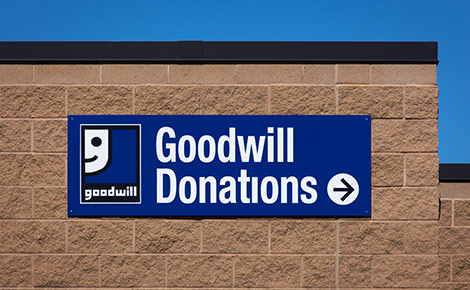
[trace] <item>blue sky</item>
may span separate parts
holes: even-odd
[[[370,0],[330,1],[326,0],[308,1],[153,1],[44,0],[40,1],[2,0],[0,4],[0,41],[173,41],[177,40],[274,41],[439,41],[438,85],[440,89],[439,106],[439,155],[441,163],[470,163],[470,60],[470,0],[439,1],[435,0]]]

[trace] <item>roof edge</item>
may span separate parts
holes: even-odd
[[[439,178],[440,182],[470,182],[470,164],[466,163],[457,164],[445,163],[441,163],[439,166]]]
[[[235,42],[213,41],[176,41],[174,42],[0,42],[0,63],[146,63],[280,63],[371,63],[394,64],[437,64],[437,42]]]

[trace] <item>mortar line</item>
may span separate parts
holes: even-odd
[[[301,80],[302,84],[305,84],[305,76],[304,78],[305,72],[305,65],[302,64],[301,67]]]
[[[235,287],[235,257],[232,257],[232,287]]]
[[[338,282],[339,274],[339,220],[336,220],[336,239],[335,258],[335,289],[339,290],[339,280]]]
[[[454,200],[451,200],[451,227],[454,227]]]
[[[301,256],[300,263],[300,287],[303,288],[304,286],[304,256]]]
[[[128,223],[133,222],[123,218],[107,218],[103,219],[95,218],[75,218],[71,219],[65,218],[49,218],[51,219],[43,218],[33,218],[1,218],[0,222],[28,222],[32,221],[45,222],[56,222],[67,221],[71,223],[84,221],[94,223],[92,222],[117,223]],[[344,220],[344,222],[365,223],[369,224],[372,223],[405,223],[409,222],[418,223],[434,223],[437,221],[433,219],[418,220],[414,219],[393,220],[389,219],[380,219],[372,220],[366,217],[360,219],[358,218],[354,219],[350,219]],[[27,186],[0,186],[0,188],[27,188],[31,189],[40,188],[66,188],[66,186],[39,186],[35,187]],[[295,219],[294,218],[295,222],[302,223],[321,222],[323,221],[304,221]],[[453,226],[456,228],[470,228],[467,224],[466,226]],[[324,222],[332,223],[334,221],[326,220]],[[327,254],[311,254],[314,255],[321,256]],[[181,221],[175,220],[171,220],[175,222],[179,222]],[[293,254],[291,253],[287,252],[284,254]],[[218,219],[213,221],[219,221]]]
[[[24,118],[18,117],[0,117],[0,120],[8,120],[15,121],[13,120],[24,121],[32,121],[31,117],[22,117]],[[36,120],[44,121],[49,120],[57,120],[61,121],[66,120],[68,119],[65,117],[61,118],[59,117],[55,118],[51,117],[37,117],[33,119]]]
[[[22,151],[17,151],[7,152],[3,151],[5,152],[0,152],[0,155],[21,155],[19,154],[28,155],[62,155],[66,156],[67,151],[48,151],[40,152]]]
[[[170,66],[171,65],[167,64],[166,75],[167,78],[166,83],[169,84],[170,82],[170,77],[169,79],[170,73]]]
[[[170,287],[167,289],[185,289],[190,290],[195,289],[208,290],[206,289],[217,290],[223,289],[226,290],[231,290],[236,289],[245,290],[250,289],[257,290],[272,289],[272,288],[255,287],[251,288],[243,287],[226,287],[228,286],[221,287],[209,286],[211,287],[197,286],[178,286],[176,287]],[[29,287],[26,286],[22,287],[6,287],[8,288],[3,287],[2,289],[14,289],[29,290],[33,288],[36,289],[41,289],[41,288],[45,289],[68,290],[72,289],[89,290],[96,290],[96,287],[92,288],[84,286],[80,286],[71,288],[64,287],[52,287],[48,288],[38,287]],[[144,290],[153,289],[157,290],[166,288],[162,286],[153,287],[145,286],[126,287],[118,288],[119,286],[115,287],[111,287],[103,287],[103,289],[119,289],[130,290],[139,289]],[[300,287],[283,287],[281,288],[277,287],[273,289],[285,290],[298,290]],[[438,282],[445,284],[450,284],[453,282]],[[359,290],[364,288],[347,288],[350,289],[355,289]],[[313,288],[316,289],[332,289],[330,288]],[[402,288],[392,288],[395,290],[404,289]],[[468,282],[463,282],[464,284],[468,284]],[[366,288],[367,290],[372,288]]]
[[[453,282],[453,266],[452,268],[453,260],[453,255],[451,255],[450,258],[450,282]]]
[[[65,253],[68,253],[68,222],[65,222]]]
[[[336,64],[335,67],[335,84],[334,88],[335,98],[335,114],[337,115],[339,111],[338,106],[339,101],[338,92],[338,64]]]
[[[371,80],[372,76],[372,65],[369,65],[369,84],[372,84],[372,78]]]
[[[98,277],[99,279],[98,281],[98,285],[100,288],[102,283],[101,278],[101,264],[102,256],[100,255],[98,255]]]
[[[67,117],[68,115],[68,87],[66,87],[65,90],[65,111]]]
[[[35,192],[33,188],[29,189],[31,190],[31,219],[34,219],[35,215],[34,208],[34,198]]]
[[[406,121],[404,120],[406,120],[406,116],[405,111],[406,111],[405,106],[405,89],[406,88],[402,87],[402,113],[403,115],[402,120]]]
[[[31,270],[32,274],[31,281],[31,286],[33,289],[35,285],[34,282],[35,282],[34,278],[35,274],[34,276],[35,270],[34,255],[35,254],[31,255]]]
[[[165,262],[164,260],[165,270],[165,288],[168,288],[168,256],[165,256]]]
[[[31,144],[30,149],[32,153],[34,149],[34,131],[33,133],[34,129],[34,120],[31,120],[30,126],[30,130]]]
[[[400,187],[406,187],[406,165],[405,167],[406,159],[405,161],[406,157],[406,154],[402,154],[402,159],[403,163],[402,167],[403,171],[403,176],[402,181],[403,179],[403,185]]]
[[[113,256],[146,256],[150,257],[165,256],[169,257],[188,256],[197,256],[201,257],[208,256],[229,257],[233,257],[235,254],[219,253],[206,253],[202,254],[198,253],[134,253],[130,252],[124,253],[106,253],[100,254],[88,252],[77,253],[71,252],[65,253],[67,252],[41,252],[40,255],[43,256]],[[330,254],[303,254],[281,253],[277,253],[270,255],[265,254],[245,253],[240,253],[235,255],[238,257],[265,257],[269,256],[274,257],[311,257],[330,257],[334,255]],[[406,257],[412,256],[421,257],[435,257],[435,254],[376,254],[377,256],[383,256]],[[0,256],[15,255],[24,256],[34,254],[31,252],[1,252]],[[371,253],[359,253],[357,254],[348,254],[348,256],[354,256],[375,255],[375,254]]]

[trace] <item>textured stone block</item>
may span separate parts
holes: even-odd
[[[27,84],[32,83],[33,79],[33,65],[9,64],[0,64],[0,84]]]
[[[99,262],[97,256],[89,255],[42,255],[34,257],[34,287],[99,287]]]
[[[399,120],[372,120],[373,152],[437,152],[438,144],[438,139],[437,120],[409,120],[405,121]]]
[[[371,263],[372,259],[371,256],[340,256],[339,261],[339,287],[371,287],[372,283],[371,272]]]
[[[454,200],[454,226],[470,226],[470,200]]]
[[[466,254],[470,253],[470,228],[464,227],[454,228],[450,228],[447,227],[443,228],[439,228],[439,254]]]
[[[62,222],[50,222],[28,221],[0,221],[0,248],[0,252],[13,253],[61,253],[65,251],[65,224]]]
[[[431,288],[437,286],[438,274],[438,260],[437,256],[374,256],[372,262],[372,271],[373,287],[392,287]]]
[[[67,251],[73,253],[128,253],[133,251],[133,226],[131,222],[98,222],[85,221],[81,222],[68,222],[67,243]]]
[[[440,283],[438,289],[441,290],[470,290],[470,283]]]
[[[439,260],[439,282],[450,282],[451,280],[451,256],[440,255],[438,256]]]
[[[32,214],[32,189],[28,188],[20,187],[0,187],[0,219],[3,218],[11,219],[18,218],[31,218]]]
[[[275,83],[284,84],[302,84],[302,65],[290,64],[280,64],[282,65],[274,64],[270,65],[256,64],[243,64],[238,66],[238,71],[236,77],[236,82],[242,84],[277,84]]]
[[[342,254],[381,254],[404,253],[404,223],[376,222],[341,222],[339,225],[339,249]]]
[[[403,185],[403,156],[399,154],[372,154],[371,160],[371,164],[372,186],[399,186]]]
[[[63,219],[67,217],[67,187],[38,187],[34,189],[34,218],[47,219]]]
[[[133,98],[132,89],[128,87],[112,86],[82,86],[80,87],[72,87],[68,89],[68,114],[91,114],[95,115],[108,114],[132,114],[133,102]]]
[[[27,154],[0,154],[0,185],[32,185],[37,186],[50,185],[55,186],[65,185],[65,177],[66,157],[62,155],[53,154],[37,154],[33,155]]]
[[[335,287],[335,260],[334,256],[305,256],[303,262],[304,266],[303,267],[303,287]]]
[[[212,64],[202,65],[198,64],[194,65],[189,64],[187,65],[169,65],[169,83],[188,84],[224,84],[235,83],[236,65],[221,65],[217,64],[213,65]]]
[[[37,120],[33,122],[33,151],[38,152],[67,152],[67,120]]]
[[[336,236],[336,227],[334,222],[288,222],[275,222],[271,224],[271,252],[276,253],[300,253],[323,254],[331,254],[335,252]]]
[[[25,287],[32,286],[32,257],[23,255],[0,255],[0,287]]]
[[[202,251],[210,253],[268,253],[268,226],[266,223],[254,222],[217,221],[216,221],[203,222],[202,235]]]
[[[438,219],[439,211],[439,194],[437,188],[374,188],[373,191],[372,205],[373,209],[373,219],[402,220],[434,220]]]
[[[168,79],[168,65],[158,64],[102,64],[102,83],[107,84],[154,84],[167,83]]]
[[[192,221],[169,221],[165,222],[155,221],[137,221],[135,227],[135,234],[136,252],[153,253],[192,253],[199,252],[200,248],[200,224]]]
[[[438,186],[439,182],[438,176],[439,168],[439,162],[437,153],[435,154],[405,154],[405,185],[410,186]]]
[[[366,84],[370,83],[370,65],[354,64],[339,64],[338,67],[338,75],[337,79],[338,83],[359,84]]]
[[[458,282],[470,282],[470,256],[467,255],[463,256],[457,255],[452,257],[452,280]]]
[[[442,198],[453,198],[466,199],[470,198],[470,183],[462,182],[441,182],[439,185],[439,189],[441,197]]]
[[[268,91],[267,87],[247,86],[205,86],[200,88],[200,110],[202,114],[215,114],[242,115],[263,114],[267,114],[268,99],[267,97]]]
[[[371,83],[374,84],[436,84],[436,77],[437,77],[435,64],[419,64],[415,65],[405,64],[385,64],[381,65],[377,64],[371,66]]]
[[[300,257],[282,256],[239,256],[235,258],[235,287],[272,287],[287,288],[300,287]]]
[[[232,257],[226,256],[196,256],[187,255],[183,256],[172,256],[168,257],[168,287],[231,287],[233,282],[233,264]]]
[[[335,75],[335,65],[318,65],[315,64],[311,65],[304,65],[303,68],[304,78],[303,76],[304,83],[309,84],[334,84],[336,76]]]
[[[374,118],[402,118],[403,114],[403,89],[399,87],[375,86],[338,86],[338,114],[355,115],[370,115]]]
[[[334,91],[334,87],[330,86],[274,86],[270,88],[271,92],[270,114],[289,115],[312,115],[335,114],[336,100]]]
[[[101,277],[101,287],[165,287],[165,257],[161,256],[142,256],[134,255],[132,256],[103,256],[100,261]]]
[[[59,65],[57,64],[50,65],[36,65],[35,67],[34,82],[42,84],[95,84],[100,83],[100,65],[92,65],[70,64]]]
[[[164,115],[171,114],[199,114],[199,91],[193,86],[140,86],[135,88],[135,110],[136,114],[160,114]]]
[[[65,117],[65,90],[63,87],[43,86],[40,87],[36,86],[8,86],[4,87],[0,87],[0,115],[4,118],[20,118],[43,117]]]
[[[423,222],[407,223],[405,226],[405,253],[410,254],[438,254],[438,240],[439,242],[438,234],[437,221],[435,222]]]
[[[5,152],[24,152],[31,151],[31,122],[26,120],[0,120],[0,151]]]
[[[452,224],[452,201],[450,200],[442,200],[441,198],[440,203],[440,211],[439,222],[439,226],[449,226],[449,228]]]
[[[421,118],[437,119],[438,115],[438,97],[439,91],[437,86],[419,86],[415,87],[411,86],[406,86],[404,91],[405,103],[405,118],[412,118],[416,119]]]

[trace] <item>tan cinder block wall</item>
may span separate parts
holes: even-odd
[[[440,184],[441,208],[441,213],[439,223],[439,264],[439,281],[442,289],[470,289],[470,183],[451,183],[446,182]]]
[[[435,65],[253,64],[200,65],[156,64],[113,64],[11,65],[1,64],[0,69],[0,288],[194,288],[213,289],[266,288],[287,289],[310,288],[344,289],[401,288],[436,289],[443,281],[468,281],[470,257],[461,254],[470,254],[470,232],[459,224],[468,224],[468,217],[456,214],[469,203],[442,201],[447,224],[440,229],[439,212],[437,137],[438,96]],[[370,114],[372,118],[372,217],[360,219],[342,218],[310,218],[194,219],[68,218],[66,212],[67,114]],[[449,252],[439,248],[438,231],[458,234],[458,247],[449,242]],[[454,205],[453,225],[448,220],[450,202]],[[446,276],[447,270],[453,265],[453,273]]]

